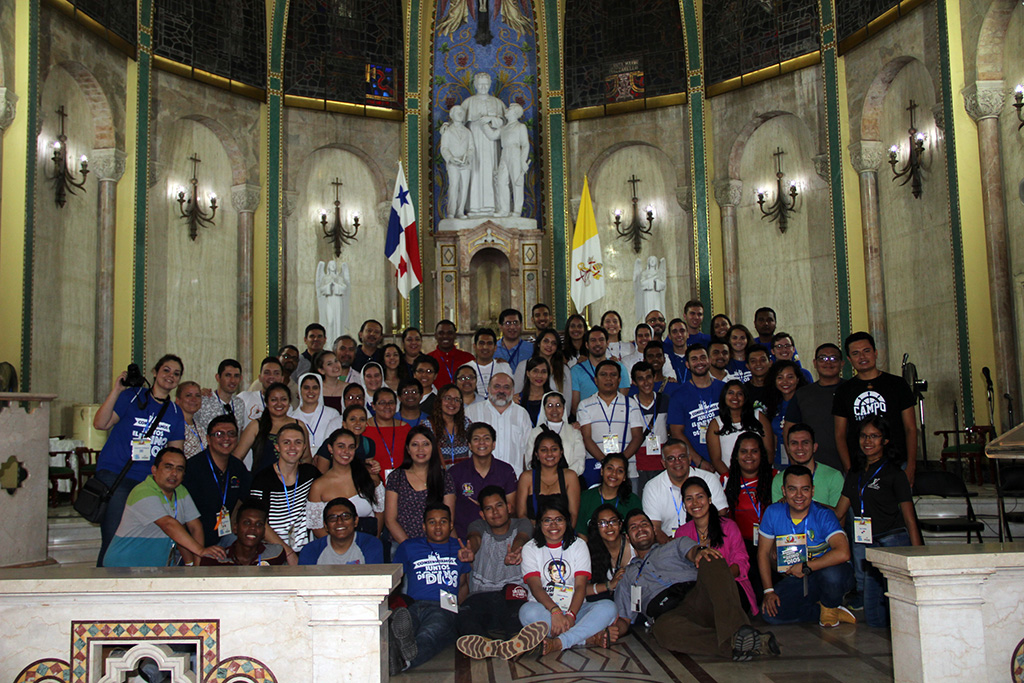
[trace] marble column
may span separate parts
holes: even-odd
[[[739,307],[740,298],[739,285],[738,237],[736,207],[741,200],[743,183],[739,180],[728,179],[715,183],[715,198],[720,207],[722,229],[724,285],[726,315],[735,323],[739,321],[740,312]]]
[[[1003,81],[977,81],[963,90],[967,113],[977,123],[981,172],[982,199],[995,355],[996,380],[999,396],[1008,393],[1015,406],[1020,407],[1020,396],[1011,275],[1008,260],[1008,239],[1003,187],[999,116],[1004,108],[1007,93]],[[996,418],[1007,414],[1004,399],[996,402]]]
[[[16,112],[16,105],[18,98],[9,88],[0,87],[0,161],[2,161],[3,135],[14,120]]]
[[[253,358],[253,268],[254,212],[258,205],[261,192],[260,185],[241,184],[231,187],[232,204],[237,214],[237,247],[238,269],[237,314],[237,357],[241,364],[243,378],[251,377]]]
[[[115,148],[92,149],[89,158],[89,169],[97,180],[98,220],[96,267],[97,281],[95,308],[95,335],[94,402],[101,402],[108,393],[113,376],[114,270],[117,184],[125,171],[126,153]]]
[[[695,236],[693,230],[688,230],[686,241],[686,253],[691,256],[689,284],[690,291],[688,296],[680,299],[680,307],[683,300],[700,299],[700,289],[698,281],[698,273],[699,267],[696,258],[696,250],[694,242]],[[676,187],[676,199],[683,211],[691,216],[691,226],[693,222],[693,200],[692,187],[688,185],[681,185]]]
[[[849,145],[851,163],[859,175],[862,227],[868,309],[868,327],[875,340],[878,353],[877,367],[888,372],[888,348],[886,307],[880,229],[880,214],[878,190],[878,168],[885,159],[886,151],[881,141],[864,140]]]

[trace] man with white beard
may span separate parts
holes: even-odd
[[[517,479],[523,471],[526,453],[530,445],[528,437],[533,427],[530,417],[525,409],[512,401],[513,387],[513,378],[509,373],[498,370],[490,379],[488,386],[488,399],[466,407],[465,412],[468,419],[472,422],[484,422],[491,425],[496,431],[495,447],[493,453],[494,457],[507,463],[514,468]]]

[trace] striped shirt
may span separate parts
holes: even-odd
[[[320,474],[315,466],[308,464],[299,464],[297,481],[286,488],[279,476],[275,467],[268,467],[254,477],[250,492],[252,497],[261,500],[269,506],[269,525],[293,550],[298,551],[308,542],[309,534],[306,522],[306,503],[312,483]]]

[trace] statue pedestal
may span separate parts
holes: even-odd
[[[500,218],[489,217],[474,219],[447,219],[441,222],[435,237],[437,256],[439,284],[435,289],[435,300],[438,319],[451,318],[462,331],[496,325],[501,310],[511,307],[523,312],[525,326],[530,325],[530,310],[541,298],[542,286],[541,253],[543,233],[536,229],[536,220],[518,217]]]

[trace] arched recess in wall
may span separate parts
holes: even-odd
[[[94,402],[92,371],[83,372],[83,362],[96,357],[95,330],[97,264],[97,185],[93,176],[86,177],[85,189],[68,195],[63,209],[57,206],[53,189],[53,144],[59,134],[60,122],[56,110],[64,106],[69,165],[79,179],[80,156],[90,154],[93,149],[114,147],[113,122],[107,96],[90,71],[79,63],[65,62],[50,69],[41,89],[39,116],[42,125],[37,140],[32,320],[32,391],[60,394],[51,411],[51,433],[70,433],[71,405]]]
[[[666,311],[681,311],[684,303],[693,296],[692,285],[693,252],[691,224],[689,217],[676,193],[680,171],[670,155],[660,148],[645,142],[630,141],[614,145],[600,152],[587,171],[597,224],[604,255],[604,271],[606,278],[606,297],[596,306],[600,311],[592,310],[591,321],[597,325],[601,311],[618,310],[623,320],[623,339],[632,339],[633,328],[647,312],[635,312],[633,280],[635,262],[638,257],[644,265],[650,256],[667,259]],[[651,235],[641,242],[640,254],[634,252],[632,242],[619,237],[614,226],[614,211],[621,210],[623,227],[632,220],[631,186],[627,181],[634,175],[641,180],[637,185],[641,222],[646,225],[642,214],[649,203],[654,209],[656,216]]]
[[[181,355],[185,365],[183,378],[205,381],[223,358],[235,356],[237,347],[237,301],[238,293],[237,214],[231,202],[231,186],[245,181],[244,165],[236,142],[219,121],[201,116],[186,116],[168,125],[161,134],[161,142],[154,156],[154,172],[148,196],[149,220],[146,239],[147,268],[145,326],[145,353],[147,366],[166,352]],[[201,158],[197,172],[201,208],[209,212],[209,193],[215,193],[218,209],[212,226],[199,228],[196,240],[190,239],[187,222],[181,218],[176,192],[179,187],[189,188],[194,164],[188,159],[194,154]]]
[[[828,188],[815,172],[812,158],[817,152],[814,135],[802,119],[789,112],[773,111],[751,118],[731,147],[728,168],[729,178],[743,182],[743,192],[736,210],[738,245],[739,312],[739,322],[751,327],[756,309],[767,305],[776,311],[779,332],[791,333],[799,351],[808,356],[820,343],[837,342],[838,308],[835,281],[835,265],[830,222]],[[782,234],[777,223],[764,218],[757,201],[757,188],[767,189],[766,208],[776,197],[775,154],[782,149],[783,191],[787,193],[790,182],[796,182],[799,194],[795,213],[789,214],[787,231]]]
[[[338,261],[349,265],[351,279],[348,330],[354,337],[362,320],[380,317],[382,311],[389,310],[388,289],[382,285],[394,271],[383,256],[389,206],[389,180],[365,150],[347,145],[332,145],[316,149],[303,160],[295,177],[297,196],[294,210],[288,220],[288,229],[285,237],[288,256],[286,271],[289,283],[287,307],[295,315],[289,315],[288,339],[301,339],[305,325],[319,319],[315,290],[315,275],[318,262],[336,258],[331,244],[324,238],[320,221],[321,211],[327,211],[329,225],[333,222],[335,194],[334,179],[340,179],[342,219],[350,226],[352,213],[360,214],[360,228],[355,242],[343,246]],[[380,321],[390,330],[390,319]]]
[[[929,382],[928,400],[933,407],[928,423],[929,431],[952,427],[951,409],[954,401],[959,401],[958,352],[954,330],[956,318],[944,146],[945,140],[933,117],[932,107],[936,102],[935,85],[923,62],[911,57],[899,56],[885,65],[873,81],[864,100],[861,131],[862,140],[880,140],[885,148],[897,143],[902,149],[900,166],[907,161],[910,100],[916,102],[915,117],[917,131],[926,135],[923,192],[918,200],[912,196],[910,183],[902,187],[885,162],[880,169],[878,185],[882,266],[891,371],[899,372],[898,358],[909,352],[921,376]],[[941,441],[928,434],[928,449],[937,454]]]

